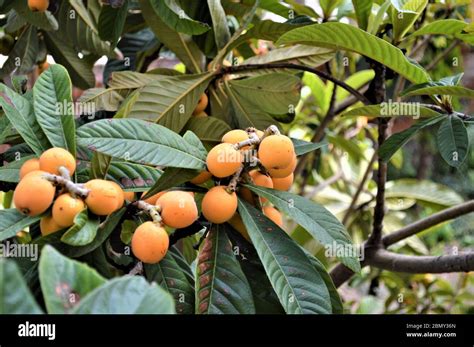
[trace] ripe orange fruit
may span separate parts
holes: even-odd
[[[30,172],[40,170],[39,158],[33,158],[24,162],[20,169],[19,175],[20,179],[20,180]]]
[[[40,229],[42,236],[46,236],[62,229],[62,227],[56,223],[52,216],[45,216],[40,219]]]
[[[246,240],[250,242],[251,240],[247,230],[239,214],[237,213],[236,212],[228,222],[231,226],[241,234]]]
[[[78,213],[80,213],[85,207],[84,202],[80,199],[72,196],[66,193],[59,196],[55,201],[53,205],[52,212],[52,216],[56,224],[64,228],[70,226],[74,224],[74,219]]]
[[[31,11],[36,12],[45,12],[49,6],[49,0],[28,0],[28,6]]]
[[[197,176],[190,180],[191,183],[198,185],[202,184],[208,181],[208,180],[212,178],[212,174],[206,170],[204,171],[203,171]]]
[[[283,227],[283,218],[281,214],[278,210],[273,207],[269,206],[265,206],[264,208],[263,206],[263,213],[271,220],[276,224],[281,227]]]
[[[144,200],[142,200],[152,205],[155,205],[158,198],[162,196],[162,195],[166,193],[166,191],[161,191]],[[142,199],[144,195],[145,196],[146,193],[147,195],[147,191],[141,195]]]
[[[253,170],[249,172],[249,176],[252,178],[253,182],[254,185],[263,187],[268,188],[273,188],[273,183],[272,179],[268,176],[262,173],[257,170]],[[254,203],[253,198],[251,193],[249,189],[245,188],[241,188],[240,192],[242,197],[248,202],[252,204]],[[263,203],[267,201],[267,199],[262,197],[260,197],[261,202]]]
[[[208,117],[208,114],[207,113],[203,111],[204,112],[202,112],[198,114],[192,115],[196,118],[204,118]]]
[[[293,143],[289,137],[282,135],[271,135],[264,138],[261,142],[258,151],[258,156],[265,168],[270,169],[279,169],[284,168],[291,164],[292,161],[295,154],[294,149]]]
[[[207,220],[213,223],[220,224],[230,220],[235,213],[237,209],[238,204],[238,200],[237,196],[235,192],[230,193],[227,191],[225,186],[215,186],[208,191],[204,196],[202,203],[202,212]]]
[[[249,139],[249,136],[247,132],[243,130],[239,129],[235,129],[228,132],[222,137],[222,142],[225,143],[236,144],[245,140]],[[241,149],[247,150],[246,149],[250,148],[250,146],[246,146]]]
[[[115,182],[98,179],[94,179],[85,183],[85,187],[89,190],[88,196],[86,197],[85,201],[90,211],[95,214],[101,216],[109,215],[123,206],[124,198],[123,190]]]
[[[134,201],[135,199],[135,192],[129,191],[128,192],[124,192],[124,199],[128,201]]]
[[[160,213],[163,220],[163,223],[173,228],[183,228],[192,224],[198,217],[198,210],[193,195],[183,191],[168,191],[157,200],[156,205],[161,207],[161,211]]]
[[[140,225],[135,231],[132,237],[131,244],[131,248],[134,255],[143,263],[152,264],[158,263],[166,255],[169,245],[169,236],[164,228],[153,222],[149,221]]]
[[[206,108],[208,104],[208,98],[206,94],[204,93],[203,93],[200,98],[196,107],[193,112],[193,115],[197,115],[204,111]]]
[[[290,164],[286,167],[279,169],[269,169],[268,172],[272,178],[283,178],[288,176],[293,173],[297,165],[297,159],[295,154]]]
[[[213,175],[220,178],[229,176],[235,173],[240,167],[243,160],[243,157],[240,151],[236,150],[232,144],[226,143],[222,143],[212,148],[208,154],[206,162],[209,172]]]
[[[22,179],[17,186],[14,192],[13,199],[16,208],[22,213],[29,216],[36,216],[46,211],[52,203],[55,195],[55,188],[52,183],[43,178],[37,174],[30,173],[30,175]]]
[[[58,170],[62,166],[66,167],[71,175],[73,174],[76,168],[76,162],[72,154],[66,150],[62,148],[55,147],[47,150],[41,155],[39,159],[40,165],[40,169],[56,175],[60,175]]]
[[[273,184],[273,188],[277,190],[284,191],[288,191],[291,187],[293,183],[294,179],[294,175],[292,172],[290,175],[282,178],[272,177]]]

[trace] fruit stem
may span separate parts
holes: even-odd
[[[236,172],[233,176],[227,188],[228,193],[232,193],[236,191],[236,188],[241,175],[244,169],[244,168],[243,164]]]
[[[62,186],[69,192],[74,196],[78,196],[82,198],[86,198],[89,192],[89,190],[85,188],[82,184],[77,184],[72,181],[70,177],[70,174],[67,168],[61,166],[58,170],[61,175],[48,174],[44,175],[44,178],[49,181],[56,185]]]
[[[142,200],[138,200],[135,204],[138,208],[144,211],[149,214],[152,219],[154,223],[162,224],[162,219],[160,213],[159,214],[160,207],[150,204]]]
[[[268,136],[273,135],[279,135],[281,134],[277,126],[275,125],[270,125],[264,132],[262,139]]]
[[[248,146],[252,146],[260,143],[260,140],[255,132],[250,132],[249,134],[249,138],[234,145],[235,149],[238,150],[239,150],[244,147]]]

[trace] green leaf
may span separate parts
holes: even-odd
[[[391,19],[393,26],[393,34],[395,42],[400,41],[411,28],[428,4],[428,0],[392,0],[393,9],[391,12]]]
[[[6,138],[11,135],[12,129],[13,128],[8,118],[2,114],[0,114],[0,143],[4,143]]]
[[[320,142],[316,143],[310,142],[293,138],[290,139],[292,140],[294,146],[296,155],[299,156],[314,151],[327,145],[327,142]]]
[[[424,26],[410,35],[410,38],[423,35],[453,35],[461,33],[468,24],[466,22],[454,19],[445,19],[441,20],[437,20]]]
[[[107,175],[112,159],[111,157],[97,152],[95,152],[92,157],[90,165],[89,174],[88,176],[91,178],[105,179]]]
[[[72,97],[72,85],[67,70],[62,66],[58,64],[54,64],[40,75],[34,85],[33,89],[34,111],[38,122],[51,144],[55,147],[65,148],[75,156],[76,147],[75,134],[75,124]]]
[[[179,32],[190,35],[199,35],[206,32],[211,29],[208,24],[191,19],[184,11],[179,5],[176,0],[150,0],[151,5],[155,11],[166,24],[171,28]]]
[[[332,22],[331,23],[317,24],[295,29],[285,34],[278,40],[277,44],[293,44],[297,43],[342,50],[352,51],[368,57],[388,67],[413,83],[423,83],[428,81],[428,75],[424,69],[412,63],[406,58],[401,50],[387,42],[362,30],[347,24]]]
[[[219,0],[207,0],[207,2],[212,20],[213,29],[216,45],[219,50],[225,47],[225,46],[229,41],[231,37],[230,31],[227,22],[226,14]]]
[[[52,314],[65,313],[70,312],[73,307],[83,300],[86,295],[94,289],[106,282],[104,278],[98,274],[95,270],[84,264],[61,255],[59,252],[49,245],[43,247],[39,263],[39,277],[42,291],[48,313]]]
[[[122,33],[125,23],[127,17],[128,9],[128,0],[126,0],[121,6],[115,7],[105,4],[102,6],[98,22],[98,33],[100,38],[105,41],[110,41],[112,46],[115,47]]]
[[[192,73],[198,73],[202,71],[205,63],[205,57],[191,37],[177,32],[169,27],[165,23],[156,12],[151,1],[147,0],[140,0],[139,2],[143,17],[148,25],[152,29],[159,41],[176,54],[176,55]],[[153,0],[154,2],[158,2],[157,0]]]
[[[375,74],[374,70],[369,69],[367,70],[361,70],[353,74],[344,81],[348,85],[357,90],[363,86],[367,84],[374,78]],[[350,96],[350,93],[345,89],[337,87],[336,100],[339,102]]]
[[[26,155],[27,156],[22,156],[20,160],[16,160],[9,163],[5,165],[0,167],[0,181],[16,183],[20,181],[19,173],[22,165],[26,161],[30,159],[34,158],[34,156]]]
[[[144,267],[146,277],[148,281],[155,282],[167,291],[173,296],[175,302],[176,312],[180,314],[193,314],[195,297],[194,289],[188,281],[183,271],[174,258],[171,252],[168,252],[164,258],[158,264],[145,264]]]
[[[440,125],[437,135],[438,148],[443,159],[451,166],[459,168],[465,160],[468,154],[469,148],[469,138],[467,130],[462,120],[458,117],[454,115],[450,115]]]
[[[147,192],[147,194],[141,199],[145,199],[154,195],[160,192],[170,188],[175,187],[188,181],[195,177],[199,174],[199,171],[187,169],[170,167],[169,166],[159,178],[151,187]]]
[[[461,86],[448,86],[438,85],[434,82],[430,83],[420,84],[412,86],[405,90],[401,95],[404,97],[408,97],[420,95],[448,95],[458,97],[474,98],[474,90]]]
[[[74,314],[171,314],[175,313],[174,303],[172,296],[163,289],[154,283],[149,285],[143,277],[129,276],[116,278],[97,288],[84,298],[74,310]],[[117,298],[126,298],[126,300],[121,300]]]
[[[70,0],[68,1],[63,1],[59,10],[59,18],[58,18],[63,37],[67,37],[69,42],[75,47],[79,49],[99,56],[104,55],[112,57],[114,56],[112,47],[109,42],[103,41],[100,39],[95,20],[92,15],[81,0]]]
[[[325,48],[300,45],[296,45],[292,46],[274,49],[263,55],[259,55],[246,59],[241,65],[252,64],[264,64],[280,62],[290,62],[315,67],[320,66],[334,58],[335,54],[333,50]],[[271,70],[264,70],[264,72],[271,72]],[[260,74],[263,70],[259,70]]]
[[[251,290],[247,281],[233,252],[232,245],[221,225],[214,225],[205,240],[200,250],[197,264],[196,293],[196,312],[200,314],[251,314],[255,313]]]
[[[161,77],[161,79],[148,84],[144,87],[138,90],[138,96],[133,102],[128,113],[125,113],[125,117],[134,118],[152,121],[164,126],[179,133],[191,116],[200,98],[205,91],[212,77],[210,73],[195,75],[173,76]]]
[[[0,209],[0,241],[10,238],[16,235],[20,231],[26,227],[31,225],[38,221],[39,221],[39,217],[32,217],[26,216],[22,214],[17,210],[12,208],[13,209]]]
[[[409,128],[401,132],[394,134],[387,139],[380,147],[378,151],[379,156],[384,162],[388,162],[392,156],[412,138],[416,133],[422,129],[427,127],[438,123],[447,117],[445,115],[441,115],[430,118],[428,118],[418,122]]]
[[[91,88],[84,91],[82,95],[79,97],[78,102],[85,106],[93,103],[95,107],[95,111],[101,111],[103,110],[113,112],[117,111],[124,100],[124,97],[117,91],[111,88]]]
[[[123,188],[129,191],[143,191],[149,189],[162,175],[163,171],[154,167],[132,163],[126,162],[112,162],[107,172],[106,179],[115,181]]]
[[[0,83],[0,104],[11,123],[22,137],[23,139],[38,156],[40,155],[51,146],[46,136],[43,132],[35,117],[31,103],[24,97],[16,93],[4,85]]]
[[[54,56],[56,62],[64,66],[67,70],[71,78],[74,85],[82,89],[87,89],[93,87],[95,84],[95,77],[92,70],[93,64],[78,56],[78,52],[72,47],[70,42],[61,34],[56,32],[49,32],[43,34],[48,51]]]
[[[77,215],[74,219],[74,225],[69,228],[61,237],[61,241],[69,245],[74,246],[84,246],[91,243],[95,238],[97,234],[99,227],[99,219],[96,217],[88,217],[88,211],[89,210],[85,209]]]
[[[427,107],[417,105],[417,104],[412,103],[394,102],[392,103],[388,103],[358,107],[352,109],[343,113],[342,116],[352,117],[356,116],[375,117],[390,117],[405,116],[409,115],[415,117],[430,118],[442,115],[441,114]],[[413,109],[414,105],[416,113],[420,114],[409,114]]]
[[[320,0],[320,5],[323,11],[324,17],[325,18],[329,18],[333,11],[341,4],[342,0]]]
[[[21,18],[25,20],[29,23],[36,27],[49,31],[54,31],[58,30],[58,23],[56,19],[52,13],[48,11],[42,12],[34,12],[30,10],[28,6],[27,1],[14,1],[13,8]]]
[[[331,314],[330,297],[323,279],[313,266],[300,248],[283,230],[247,202],[239,201],[239,212],[246,227],[272,285],[286,313],[291,314],[307,314],[311,313],[324,314]]]
[[[332,247],[337,246],[342,248],[353,247],[352,242],[349,235],[343,225],[324,207],[300,196],[291,193],[250,185],[244,185],[258,195],[268,199],[278,210],[289,215],[293,220],[307,230],[311,235],[325,246]],[[355,272],[360,271],[360,265],[355,255],[343,256],[338,257],[344,264]]]
[[[0,258],[0,314],[41,314],[42,310],[36,302],[27,285],[18,266],[14,261]]]
[[[32,71],[36,64],[36,60],[39,52],[39,45],[37,29],[33,26],[30,26],[24,30],[18,38],[0,72],[0,77],[3,78],[12,73],[19,74],[26,74]]]
[[[201,141],[214,144],[220,142],[224,134],[231,130],[230,126],[226,123],[218,118],[212,117],[207,117],[201,118],[191,117],[189,121],[185,124],[184,130],[190,130],[198,136]]]
[[[369,20],[371,13],[373,2],[373,0],[352,0],[359,28],[365,30],[367,29]]]
[[[144,164],[158,165],[196,169],[203,169],[205,164],[205,157],[196,155],[196,150],[177,134],[162,126],[144,121],[135,119],[107,119],[85,124],[77,130],[78,144],[89,148],[95,151],[106,154],[111,156]]]
[[[387,182],[386,193],[386,198],[409,199],[414,199],[421,202],[449,207],[450,206],[454,206],[463,202],[463,199],[460,195],[450,188],[427,180],[407,179],[400,179]]]

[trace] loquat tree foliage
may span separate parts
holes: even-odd
[[[434,65],[447,58],[456,46],[469,47],[474,42],[473,25],[468,22],[469,1],[387,0],[320,1],[315,5],[299,1],[233,0],[182,1],[176,0],[64,0],[0,0],[0,53],[6,56],[0,75],[0,142],[3,146],[0,173],[3,207],[0,211],[0,242],[37,247],[41,253],[38,263],[25,258],[0,259],[1,313],[128,313],[251,314],[257,313],[318,314],[344,313],[344,307],[337,288],[363,267],[406,273],[474,272],[474,252],[421,257],[395,253],[387,247],[440,223],[474,211],[474,200],[463,201],[391,234],[383,234],[385,220],[389,210],[387,170],[405,144],[423,129],[438,126],[437,147],[446,165],[460,170],[471,158],[468,128],[472,120],[459,100],[474,98],[473,90],[461,85],[463,75],[429,74]],[[304,188],[316,167],[326,171],[331,163],[317,162],[318,155],[332,147],[352,153],[359,147],[327,130],[329,124],[337,119],[350,123],[362,121],[372,142],[370,158],[357,159],[359,167],[368,167],[358,189],[342,189],[350,198],[344,215],[306,196]],[[427,52],[434,36],[454,42],[451,49],[424,67],[417,54]],[[369,203],[370,223],[353,217],[362,201],[370,171],[375,171],[375,193]],[[389,122],[400,116],[412,116],[414,124],[389,136]],[[407,111],[387,112],[387,100],[418,106],[414,115]],[[354,225],[364,225],[366,237],[352,241]],[[319,244],[318,252],[305,246],[304,237]],[[101,58],[106,61],[103,71],[97,72],[94,64]],[[111,303],[107,298],[126,296],[127,300]],[[301,86],[312,92],[311,106]],[[303,132],[291,132],[293,124],[300,124]],[[332,256],[320,251],[333,249]]]

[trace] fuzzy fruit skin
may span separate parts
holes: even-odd
[[[278,178],[274,177],[272,178],[273,184],[273,188],[277,190],[284,191],[288,191],[291,187],[294,181],[294,175],[292,172],[290,175],[282,178]]]
[[[193,195],[183,191],[168,191],[157,200],[156,205],[161,207],[161,211],[160,213],[163,220],[163,223],[173,228],[184,228],[192,224],[198,217],[198,210]]]
[[[239,129],[235,129],[228,132],[223,136],[221,141],[224,143],[236,144],[245,140],[249,139],[249,136],[247,132],[243,130]],[[246,146],[241,149],[246,149],[251,148],[248,146]]]
[[[297,159],[295,154],[292,161],[287,167],[280,169],[269,169],[268,172],[272,178],[283,178],[288,176],[293,173],[296,168],[297,164]]]
[[[68,227],[73,225],[75,216],[79,213],[85,208],[85,204],[81,199],[72,197],[70,194],[61,194],[55,201],[53,205],[52,212],[52,216],[56,224],[64,228]]]
[[[109,181],[98,179],[94,179],[85,183],[85,187],[90,191],[85,201],[90,211],[99,216],[104,216],[109,215],[123,206],[124,200],[124,195],[122,190],[116,183]]]
[[[166,191],[161,191],[144,200],[142,200],[152,205],[155,205],[157,201],[162,195],[166,193]],[[141,195],[142,199],[144,195],[145,196],[146,193],[147,195],[147,191]]]
[[[51,182],[47,181],[38,174],[30,174],[31,175],[22,179],[17,186],[14,192],[13,199],[16,208],[22,213],[29,216],[36,216],[46,211],[52,203],[55,195],[55,189]]]
[[[150,221],[148,221],[140,225],[135,231],[132,237],[131,244],[131,248],[134,255],[142,262],[148,264],[154,264],[159,262],[166,255],[169,245],[169,236],[164,228]]]
[[[200,98],[196,107],[193,112],[193,115],[197,115],[204,111],[206,108],[208,104],[208,96],[204,93],[203,93]]]
[[[241,234],[247,241],[251,242],[251,240],[247,230],[239,214],[237,213],[236,212],[228,222],[231,226]]]
[[[249,176],[252,178],[253,182],[254,185],[263,187],[268,188],[273,188],[273,183],[272,178],[262,173],[257,170],[253,170],[249,172]],[[241,192],[242,197],[248,202],[252,204],[254,203],[253,198],[251,193],[249,189],[245,188],[241,188],[240,192]],[[263,203],[267,201],[267,199],[262,197],[260,197],[260,201]]]
[[[199,175],[190,180],[191,183],[198,185],[202,184],[206,182],[210,179],[212,178],[212,174],[210,172],[206,171],[202,171]]]
[[[265,168],[270,169],[279,169],[284,168],[291,164],[294,154],[294,147],[292,141],[287,136],[281,135],[271,135],[264,138],[261,142],[258,151],[258,156]]]
[[[40,229],[42,236],[46,236],[62,229],[62,227],[55,222],[52,216],[45,216],[40,219]]]
[[[40,163],[38,158],[33,158],[24,162],[20,169],[19,176],[20,176],[20,180],[24,178],[29,172],[40,170]]]
[[[124,199],[128,201],[134,201],[135,199],[135,192],[132,192],[128,191],[130,192],[124,192]]]
[[[276,224],[281,227],[283,227],[283,219],[281,214],[278,210],[273,207],[269,206],[265,206],[264,208],[263,206],[263,213],[271,220]]]
[[[235,192],[228,193],[225,186],[215,186],[208,191],[204,196],[202,203],[202,213],[207,220],[213,223],[219,224],[224,223],[231,219],[235,213],[237,209],[238,204],[238,200],[237,196]]]
[[[45,12],[49,6],[49,0],[28,0],[28,6],[30,10],[34,12],[36,11],[41,12]]]
[[[221,143],[213,148],[209,152],[206,161],[209,172],[213,175],[220,178],[226,177],[234,174],[239,168],[243,160],[243,157],[240,151],[236,150],[232,144],[225,143]]]
[[[62,166],[66,167],[71,175],[73,174],[76,168],[76,162],[72,154],[66,150],[62,148],[50,148],[41,155],[39,159],[40,165],[40,169],[55,175],[60,175],[59,168]]]

